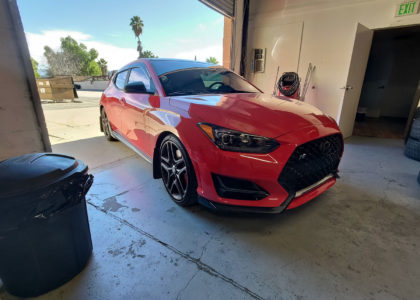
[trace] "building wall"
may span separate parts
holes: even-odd
[[[224,26],[223,47],[223,67],[228,68],[228,70],[231,66],[231,55],[232,35],[232,21],[229,17],[224,17]]]
[[[34,152],[51,151],[48,136],[37,90],[28,50],[15,0],[0,1],[0,88],[1,92],[0,101],[0,161],[13,156]]]
[[[316,66],[311,86],[306,96],[305,101],[318,107],[339,121],[344,93],[343,87],[346,83],[357,26],[358,22],[371,29],[375,29],[407,25],[420,23],[420,15],[416,15],[401,17],[395,17],[396,4],[403,1],[387,0],[251,0],[250,10],[249,31],[247,50],[247,78],[259,85],[265,92],[272,93],[278,66],[281,72],[297,70],[303,81],[310,62]],[[258,74],[251,73],[252,49],[262,47],[267,48],[266,65],[266,72]]]
[[[85,81],[78,81],[73,83],[78,84],[81,86],[81,90],[92,91],[104,91],[107,87],[109,83],[109,80],[102,80],[92,81],[89,80]]]

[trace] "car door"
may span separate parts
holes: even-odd
[[[122,114],[122,124],[123,134],[126,139],[137,148],[149,155],[151,154],[146,152],[148,139],[146,130],[145,117],[145,113],[150,107],[149,99],[155,92],[155,87],[147,69],[142,63],[133,68],[130,71],[127,83],[142,82],[146,86],[147,93],[125,93],[125,105]]]
[[[105,109],[110,123],[113,130],[121,133],[122,125],[121,119],[121,115],[125,100],[124,95],[123,89],[126,83],[129,74],[129,70],[125,70],[120,72],[114,77],[113,81],[110,85],[105,92],[106,100]]]

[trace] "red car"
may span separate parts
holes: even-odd
[[[338,167],[343,151],[343,139],[335,121],[314,107],[299,101],[264,94],[257,88],[240,76],[224,68],[207,63],[183,60],[159,59],[139,59],[120,69],[112,78],[100,101],[101,129],[108,140],[118,139],[153,164],[153,177],[162,179],[167,191],[176,203],[185,206],[198,202],[213,209],[261,212],[279,212],[299,206],[327,190],[336,182]]]

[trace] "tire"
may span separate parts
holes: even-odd
[[[418,183],[420,184],[420,171],[417,178]]]
[[[412,138],[420,141],[420,115],[418,118],[414,119],[411,127],[409,136]]]
[[[101,111],[101,123],[102,127],[105,137],[108,141],[116,141],[116,138],[112,135],[112,131],[111,126],[107,117],[107,115],[104,108],[102,108]]]
[[[416,112],[414,116],[415,119],[420,119],[420,108],[419,106],[416,110]]]
[[[405,155],[410,158],[420,161],[420,141],[410,138],[408,138],[406,145],[405,151]]]
[[[173,135],[168,135],[163,140],[160,146],[159,153],[159,161],[163,183],[169,195],[170,195],[174,202],[181,206],[189,206],[195,204],[197,201],[197,182],[193,166],[186,150],[178,138]]]

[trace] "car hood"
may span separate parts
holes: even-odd
[[[304,127],[323,124],[323,125],[336,128],[336,124],[333,120],[318,109],[306,103],[288,98],[255,93],[241,94],[207,95],[183,96],[170,97],[170,104],[186,111],[193,117],[199,118],[201,122],[205,122],[232,129],[273,138]]]

